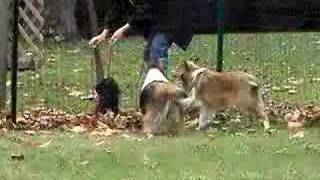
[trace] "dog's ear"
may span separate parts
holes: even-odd
[[[190,61],[185,61],[184,64],[184,68],[188,71],[193,71],[199,68],[199,67],[192,62]]]
[[[189,65],[187,61],[185,61],[184,60],[183,65],[184,70],[189,71],[190,71]]]

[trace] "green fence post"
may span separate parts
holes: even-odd
[[[218,72],[221,72],[223,67],[223,44],[224,36],[223,38],[224,32],[224,0],[218,0],[217,7],[217,34],[218,38],[217,45],[217,68],[216,68]]]

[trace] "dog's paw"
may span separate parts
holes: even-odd
[[[270,128],[270,123],[267,121],[263,121],[263,125],[265,130],[271,129]]]

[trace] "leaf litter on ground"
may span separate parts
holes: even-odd
[[[93,114],[70,114],[60,110],[49,108],[42,106],[38,106],[17,114],[17,123],[15,129],[23,130],[26,135],[32,136],[39,132],[47,132],[56,129],[63,130],[75,133],[85,133],[93,136],[100,137],[108,137],[121,132],[129,130],[134,131],[138,131],[142,126],[141,120],[142,118],[141,113],[128,109],[122,110],[119,115],[115,116],[111,111],[106,114],[97,116]],[[11,128],[7,125],[10,121],[6,112],[0,113],[0,132],[3,133],[13,128]]]
[[[76,133],[85,133],[97,137],[107,137],[124,132],[136,132],[141,130],[142,126],[142,114],[134,109],[123,109],[116,117],[111,111],[104,115],[95,116],[94,114],[87,114],[83,113],[79,114],[72,114],[59,110],[42,106],[35,107],[20,113],[18,113],[16,129],[25,130],[25,134],[31,136],[39,132],[48,132],[55,129],[70,131]],[[285,102],[280,102],[268,101],[266,104],[266,110],[270,119],[278,119],[283,123],[291,125],[299,123],[303,125],[307,124],[311,124],[320,120],[320,106],[312,104],[296,105]],[[218,115],[214,118],[215,126],[220,126],[222,130],[229,132],[242,128],[248,129],[248,133],[253,132],[257,129],[246,123],[246,116],[240,116],[238,113],[231,109],[217,114]],[[11,130],[7,125],[10,120],[6,117],[9,115],[5,112],[0,112],[0,135]],[[197,110],[186,116],[186,129],[193,129],[197,127]],[[141,139],[133,139],[127,134],[129,140],[142,141]]]

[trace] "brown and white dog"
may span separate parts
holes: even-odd
[[[143,84],[141,89],[140,98],[140,107],[142,111],[143,115],[143,132],[148,135],[179,135],[183,132],[184,128],[184,118],[183,107],[179,103],[178,99],[186,98],[187,96],[183,89],[179,88],[174,84],[168,81],[168,80],[158,68],[150,68],[147,73]]]
[[[248,113],[256,115],[258,118],[263,120],[264,129],[270,129],[269,121],[265,112],[264,111],[264,104],[262,96],[259,90],[259,86],[256,77],[247,73],[241,72],[213,72],[206,68],[202,68],[191,62],[184,62],[179,74],[185,89],[191,91],[190,97],[182,100],[181,103],[185,105],[185,110],[191,107],[197,106],[200,108],[199,123],[199,129],[204,130],[208,128],[210,122],[210,118],[215,115],[216,112],[223,110],[228,107],[238,107],[242,113]]]

